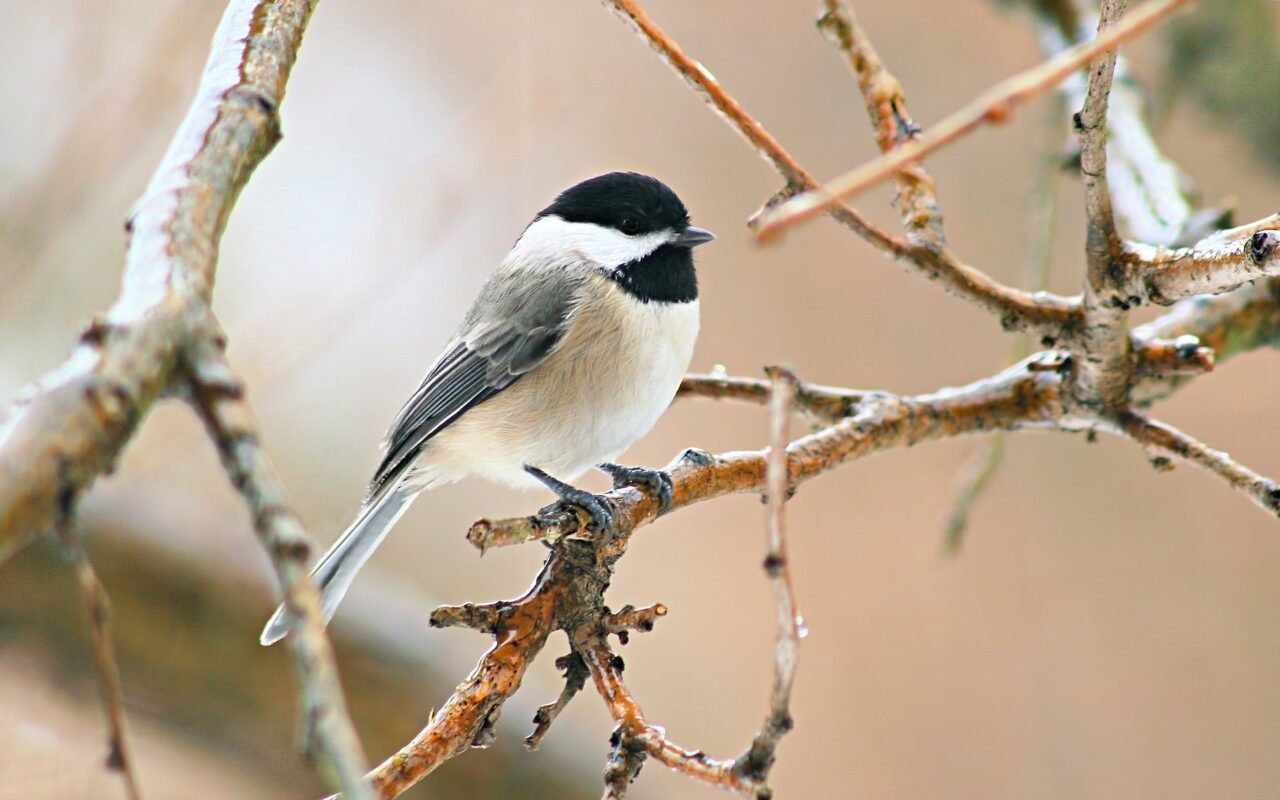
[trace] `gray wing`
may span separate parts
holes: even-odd
[[[369,487],[371,500],[403,475],[430,439],[465,412],[511,386],[550,355],[568,327],[582,287],[582,278],[565,272],[559,275],[521,270],[500,270],[486,283],[458,333],[401,410],[386,436],[384,456]]]

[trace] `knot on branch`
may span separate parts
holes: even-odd
[[[1256,266],[1262,266],[1264,261],[1271,257],[1280,246],[1280,231],[1272,230],[1263,230],[1255,233],[1250,239],[1248,252],[1249,256]]]
[[[629,639],[629,631],[651,632],[658,618],[664,616],[668,613],[668,608],[664,604],[656,603],[645,608],[638,609],[629,604],[614,614],[605,607],[605,615],[601,622],[602,628],[606,633],[616,634],[621,644],[626,645]]]

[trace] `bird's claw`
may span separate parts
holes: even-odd
[[[547,513],[562,509],[571,511],[580,510],[588,515],[587,529],[612,537],[614,532],[614,510],[607,499],[564,483],[532,465],[524,465],[525,471],[553,492],[560,498],[559,502],[543,508],[541,513]]]
[[[659,516],[667,512],[671,506],[674,486],[670,475],[665,471],[633,466],[626,466],[605,462],[596,467],[612,477],[614,489],[633,487],[644,488],[657,499]]]

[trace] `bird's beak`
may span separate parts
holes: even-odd
[[[716,238],[714,234],[707,230],[693,226],[689,226],[677,237],[673,243],[677,245],[692,248],[711,241]]]

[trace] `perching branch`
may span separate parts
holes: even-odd
[[[1030,429],[1115,432],[1204,465],[1256,499],[1270,483],[1190,439],[1151,432],[1172,430],[1150,420],[1135,429],[1136,412],[1095,402],[1087,384],[1081,390],[1080,361],[1105,345],[1122,348],[1125,386],[1139,403],[1166,395],[1214,365],[1213,345],[1225,346],[1224,355],[1276,342],[1280,335],[1277,281],[1244,297],[1197,298],[1130,334],[1125,324],[1094,326],[1111,338],[1094,343],[1077,340],[1089,319],[1079,301],[1052,298],[1043,306],[1023,301],[1033,297],[997,286],[938,247],[941,232],[926,246],[895,242],[849,220],[847,207],[835,204],[831,212],[874,245],[942,279],[954,293],[1004,316],[1008,328],[1036,331],[1069,349],[1035,354],[996,375],[966,386],[914,397],[827,387],[797,386],[796,405],[828,426],[786,447],[786,491],[775,484],[768,494],[778,501],[808,479],[879,450],[972,433]],[[468,532],[468,540],[480,549],[542,540],[553,550],[533,589],[516,602],[495,604],[495,646],[446,706],[451,716],[434,718],[426,730],[374,774],[390,797],[466,747],[491,726],[494,708],[484,706],[480,679],[500,680],[493,696],[498,704],[508,696],[551,630],[562,628],[617,722],[605,775],[607,797],[622,797],[644,760],[651,757],[698,780],[746,795],[768,791],[766,784],[731,784],[732,777],[764,780],[763,772],[746,767],[766,765],[772,754],[753,759],[754,747],[733,765],[672,746],[663,731],[647,723],[621,677],[622,663],[605,639],[601,595],[576,595],[581,588],[601,591],[632,533],[656,518],[657,503],[644,492],[625,488],[606,493],[618,535],[607,541],[595,541],[570,510],[556,510],[527,517],[477,521]],[[630,0],[607,0],[606,5],[623,17],[694,90],[782,174],[789,192],[809,181],[808,175],[715,81]],[[670,511],[727,494],[765,490],[771,451],[708,454],[691,450],[669,467],[674,489]],[[859,43],[855,20],[829,1],[821,24],[852,62],[878,134],[911,138],[901,88],[889,79],[867,42]],[[770,395],[767,382],[714,375],[689,376],[679,394],[764,404]],[[573,669],[566,669],[566,690],[537,717],[533,740],[540,740],[553,716],[579,691]],[[904,211],[904,224],[921,241],[935,225]],[[1109,256],[1123,251],[1115,235],[1103,237]],[[1095,101],[1105,109],[1106,85],[1095,81]],[[787,715],[775,712],[770,719],[780,733]],[[1109,215],[1095,209],[1096,219],[1114,231]],[[778,687],[784,684],[785,658],[780,651]],[[1247,331],[1247,344],[1229,338],[1239,328]],[[917,184],[917,199],[932,196]],[[1089,146],[1106,144],[1102,133]],[[1177,3],[1144,6],[1168,9]]]
[[[261,452],[240,387],[222,359],[223,341],[209,310],[220,239],[240,190],[280,138],[278,108],[316,0],[232,0],[219,24],[196,97],[129,220],[123,289],[115,305],[86,329],[72,357],[19,400],[0,429],[0,560],[44,532],[66,524],[78,500],[98,476],[109,471],[158,397],[182,392],[192,396],[216,439],[231,478],[249,502],[259,534],[285,586],[286,602],[300,618],[292,645],[300,681],[308,747],[355,798],[370,797],[360,781],[365,761],[345,708],[319,610],[318,595],[304,568],[309,539],[284,504],[281,488]]]

